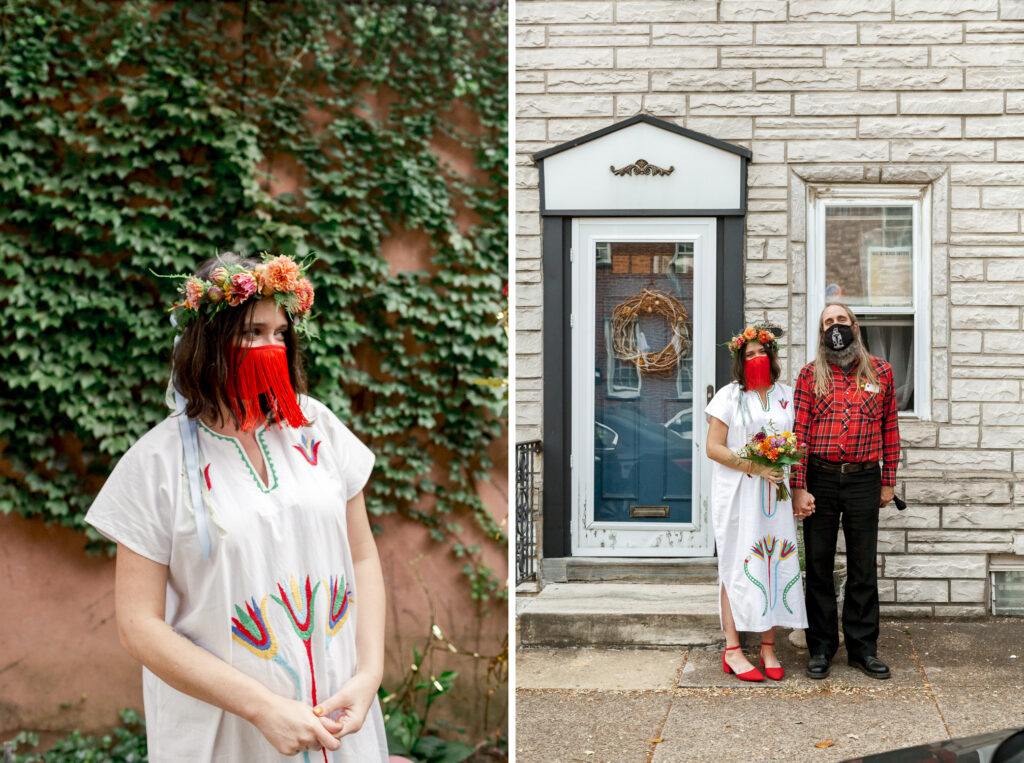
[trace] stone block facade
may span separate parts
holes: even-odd
[[[1024,554],[1024,144],[1024,2],[1010,0],[517,0],[516,217],[517,440],[542,438],[541,254],[538,174],[530,155],[642,112],[750,149],[746,221],[745,310],[750,321],[766,313],[789,328],[790,351],[782,378],[791,384],[805,355],[806,281],[808,195],[819,185],[834,183],[920,183],[931,188],[931,415],[902,420],[903,455],[896,491],[910,504],[906,511],[882,510],[879,559],[884,611],[895,614],[972,615],[986,612],[990,563]]]

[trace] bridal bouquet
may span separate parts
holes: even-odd
[[[766,465],[788,467],[802,462],[806,452],[806,443],[798,443],[795,433],[785,431],[780,434],[766,431],[763,426],[738,453],[740,457],[753,462]],[[783,501],[791,497],[784,481],[779,481],[776,486],[776,500]]]

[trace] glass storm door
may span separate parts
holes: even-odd
[[[708,508],[710,468],[702,462],[707,387],[714,384],[714,358],[716,221],[712,218],[617,219],[575,219],[572,248],[573,295],[572,314],[572,547],[574,555],[651,557],[710,556],[714,548]]]

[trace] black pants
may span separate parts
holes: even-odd
[[[846,648],[849,658],[877,656],[877,641],[879,630],[879,604],[877,582],[876,556],[881,479],[881,469],[877,467],[850,474],[842,474],[808,465],[807,489],[815,498],[815,512],[802,521],[806,567],[805,599],[808,619],[806,638],[810,655],[823,654],[831,659],[838,649],[837,604],[833,573],[839,525],[842,525],[846,546],[848,572],[842,618]]]

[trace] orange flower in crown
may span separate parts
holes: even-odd
[[[198,316],[211,317],[226,307],[237,307],[252,298],[273,297],[292,319],[296,330],[302,333],[307,330],[307,322],[314,299],[313,285],[305,275],[312,261],[296,262],[291,256],[262,253],[262,263],[251,269],[235,264],[225,264],[214,269],[210,274],[210,280],[206,281],[190,274],[167,276],[183,279],[180,291],[184,299],[174,303],[170,311],[175,312],[179,328]]]

